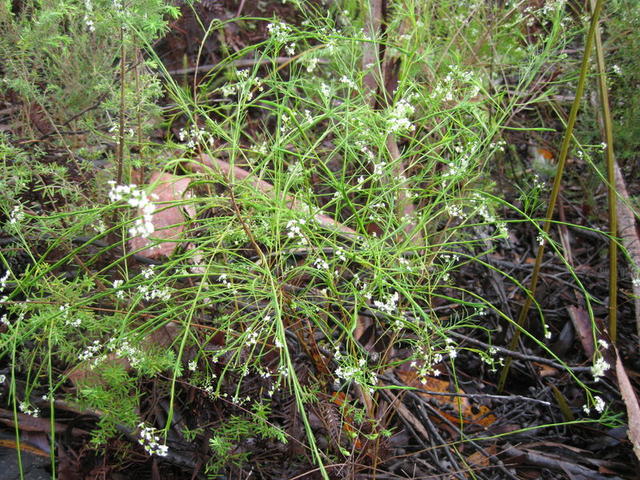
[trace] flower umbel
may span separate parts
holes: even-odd
[[[168,452],[168,446],[165,444],[161,444],[157,429],[153,427],[148,427],[143,423],[141,423],[137,426],[140,430],[139,434],[140,438],[138,440],[139,444],[143,446],[149,455],[167,456]]]

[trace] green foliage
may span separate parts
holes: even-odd
[[[247,418],[236,416],[229,417],[220,427],[215,429],[209,443],[213,456],[206,468],[207,474],[217,474],[226,465],[232,464],[240,466],[249,461],[251,454],[251,448],[239,447],[249,440],[255,442],[256,438],[265,440],[273,439],[283,443],[287,442],[284,432],[274,425],[268,422],[270,408],[266,402],[255,402],[252,408],[251,416]]]
[[[607,40],[605,44],[607,51],[607,62],[609,70],[608,80],[611,87],[612,95],[616,102],[612,107],[614,112],[614,133],[616,141],[616,155],[623,165],[628,164],[632,167],[638,163],[638,138],[640,138],[640,97],[637,93],[637,88],[640,81],[640,58],[634,53],[640,51],[640,38],[632,32],[637,32],[640,27],[640,4],[633,0],[616,0],[608,3],[609,14],[606,23]]]
[[[66,125],[71,119],[85,112],[79,121],[70,124],[78,129],[110,129],[109,119],[118,118],[117,99],[119,94],[114,81],[118,72],[114,67],[124,53],[126,59],[137,59],[140,47],[150,43],[166,30],[167,19],[177,14],[176,8],[161,0],[126,1],[90,0],[83,2],[71,2],[67,0],[51,0],[41,2],[29,1],[16,3],[4,2],[0,7],[0,55],[3,59],[5,78],[1,88],[3,92],[16,94],[26,105],[27,123],[31,122],[34,115],[43,116],[47,124]],[[134,120],[140,111],[148,115],[158,110],[153,102],[160,93],[156,77],[140,64],[133,69],[138,71],[138,89],[134,88],[136,82],[128,81],[128,116]],[[124,47],[120,38],[121,29],[124,33]],[[103,102],[106,108],[98,108]],[[133,71],[127,74],[133,78]]]

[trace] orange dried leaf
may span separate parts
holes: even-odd
[[[431,394],[427,392],[442,393],[455,393],[464,394],[465,392],[460,389],[454,390],[453,386],[448,381],[430,377],[426,377],[426,383],[421,382],[415,369],[407,370],[398,369],[396,372],[399,378],[408,386],[428,391],[426,392],[417,392],[422,396],[434,400],[445,408],[452,409],[456,414],[456,416],[440,410],[442,416],[453,422],[458,422],[460,419],[457,415],[461,415],[464,422],[481,426],[486,428],[495,423],[496,419],[489,408],[483,405],[472,405],[468,397],[448,396]]]

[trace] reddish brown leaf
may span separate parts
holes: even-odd
[[[640,406],[636,395],[622,363],[616,348],[617,359],[616,357],[616,371],[618,382],[620,392],[627,409],[628,423],[628,430],[627,435],[632,444],[634,453],[639,460],[640,458]]]

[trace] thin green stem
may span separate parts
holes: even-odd
[[[121,57],[120,66],[120,94],[119,117],[118,147],[117,152],[117,157],[116,161],[117,165],[117,173],[116,182],[119,186],[122,182],[123,174],[124,150],[124,133],[125,87],[125,56],[126,54],[124,40],[124,29],[122,26],[120,29]]]

